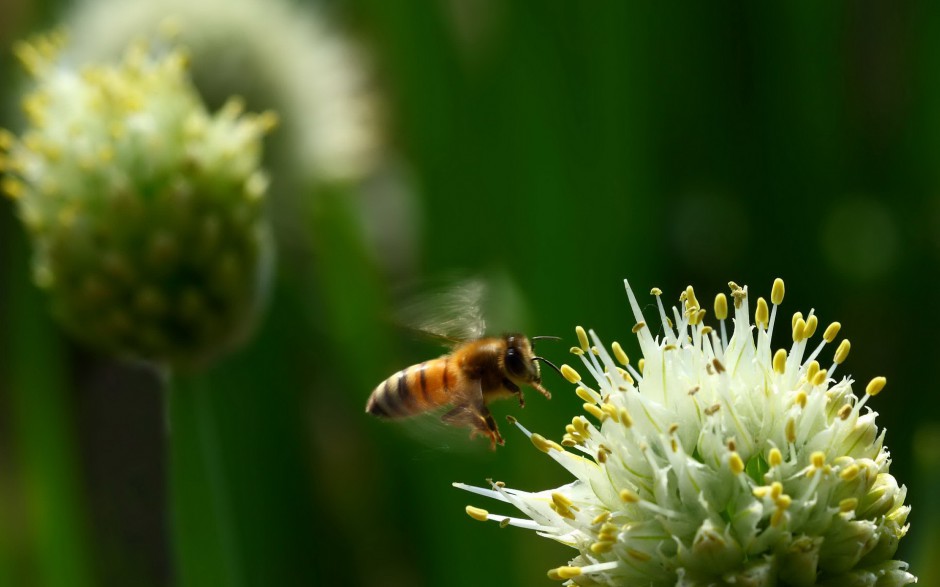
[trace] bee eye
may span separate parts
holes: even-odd
[[[525,365],[522,357],[517,349],[511,347],[506,351],[505,360],[506,369],[510,372],[509,373],[518,377],[523,377],[526,373]]]

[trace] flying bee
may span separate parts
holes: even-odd
[[[549,399],[552,394],[542,386],[539,362],[544,362],[557,371],[557,367],[548,360],[534,354],[532,341],[553,337],[528,337],[518,333],[495,337],[485,337],[461,343],[449,354],[411,366],[392,375],[376,387],[366,403],[366,412],[387,419],[399,419],[420,414],[446,406],[453,406],[440,418],[443,422],[455,426],[470,427],[472,439],[478,435],[489,438],[492,449],[505,443],[487,405],[495,399],[514,397],[524,406],[523,386],[532,387]]]

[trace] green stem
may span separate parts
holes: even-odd
[[[226,481],[222,450],[212,404],[211,387],[207,377],[202,375],[178,375],[167,378],[166,390],[170,471],[170,491],[174,545],[179,585],[228,585],[236,587],[244,584],[239,566],[238,545],[231,501]]]

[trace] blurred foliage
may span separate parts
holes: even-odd
[[[178,584],[546,585],[544,571],[565,561],[571,552],[521,532],[477,524],[462,513],[467,497],[449,486],[452,481],[479,483],[490,476],[527,490],[549,487],[567,479],[505,423],[506,446],[491,454],[481,443],[444,451],[362,413],[367,395],[389,373],[438,353],[389,325],[392,292],[402,281],[421,281],[453,271],[506,275],[524,310],[508,328],[567,337],[544,354],[563,362],[578,322],[635,352],[621,279],[628,277],[638,290],[660,286],[670,299],[691,282],[704,300],[734,280],[766,295],[775,276],[787,279],[786,311],[808,311],[811,299],[822,321],[839,320],[854,346],[845,370],[861,381],[885,374],[889,388],[871,404],[886,427],[899,482],[936,484],[935,459],[914,467],[913,431],[937,423],[934,374],[936,312],[915,317],[914,297],[936,290],[940,258],[940,8],[929,5],[796,2],[780,5],[723,2],[666,7],[628,2],[439,1],[335,0],[329,3],[369,53],[387,103],[386,122],[405,199],[387,201],[379,181],[341,186],[312,186],[301,194],[310,242],[283,252],[266,322],[254,342],[204,375],[166,383],[145,368],[110,363],[77,350],[51,325],[28,275],[26,246],[10,202],[0,204],[2,352],[0,378],[0,583],[37,585]],[[531,397],[524,411],[507,401],[493,406],[499,422],[512,413],[534,430],[556,438],[580,404],[566,382],[545,375],[553,400]],[[8,49],[13,40],[56,22],[55,4],[2,0],[0,77],[19,80]],[[930,561],[928,490],[914,485],[910,534],[901,548]],[[17,128],[17,85],[5,81],[0,92],[0,126]]]

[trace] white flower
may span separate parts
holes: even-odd
[[[60,62],[61,37],[53,35],[16,45],[18,56],[35,79],[35,87],[22,101],[30,124],[19,137],[0,129],[0,171],[6,171],[2,187],[15,201],[32,241],[35,282],[49,294],[54,313],[74,335],[107,352],[182,366],[195,366],[240,342],[250,332],[266,291],[274,249],[264,208],[268,178],[260,167],[263,136],[275,125],[275,114],[243,114],[241,101],[231,100],[215,114],[208,113],[188,78],[185,55],[177,50],[156,58],[139,45],[130,49],[119,64],[88,65],[78,70]]]
[[[906,489],[889,474],[889,456],[866,401],[884,388],[884,377],[873,378],[861,400],[853,394],[851,377],[833,378],[849,351],[849,340],[842,340],[825,370],[817,359],[839,332],[839,322],[829,325],[818,344],[810,344],[819,323],[814,313],[793,315],[791,349],[771,351],[771,339],[785,288],[779,279],[773,284],[772,309],[759,297],[752,326],[747,289],[730,283],[734,303],[733,332],[727,333],[728,300],[722,293],[714,301],[719,330],[703,324],[704,313],[691,286],[679,297],[681,305],[668,316],[655,289],[663,334],[655,337],[628,283],[627,292],[637,323],[634,328],[643,356],[636,371],[617,342],[609,352],[594,333],[577,328],[581,347],[572,349],[592,378],[590,384],[568,365],[562,368],[592,418],[574,417],[560,445],[522,428],[536,446],[568,470],[577,480],[560,488],[531,493],[493,483],[491,489],[454,485],[517,507],[526,517],[513,518],[470,506],[466,510],[472,517],[531,529],[580,551],[568,564],[548,571],[549,577],[579,585],[694,586],[893,586],[917,582],[905,563],[892,560],[899,540],[907,531]]]
[[[284,0],[87,0],[77,3],[66,24],[74,41],[70,55],[80,63],[105,60],[121,54],[131,42],[171,34],[174,43],[184,46],[192,57],[192,79],[208,104],[219,104],[232,95],[242,96],[249,108],[258,110],[273,109],[284,123],[275,140],[284,140],[274,164],[290,164],[274,173],[280,182],[286,173],[330,181],[360,178],[371,171],[379,155],[378,103],[369,88],[362,57],[319,10]]]

